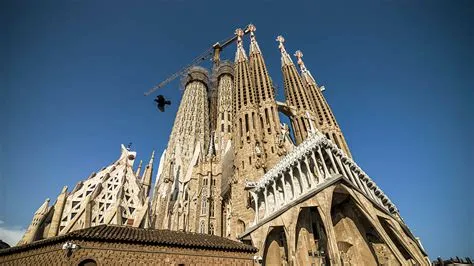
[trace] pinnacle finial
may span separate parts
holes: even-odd
[[[297,50],[294,55],[298,60],[297,61],[298,64],[300,68],[302,77],[303,77],[303,81],[308,83],[311,84],[317,85],[315,80],[311,73],[310,72],[306,67],[302,59],[303,55],[303,53],[299,50]]]
[[[251,24],[248,25],[248,29],[249,31],[251,36],[254,36],[254,31],[255,33],[256,29],[255,25]]]
[[[235,30],[235,34],[237,37],[237,49],[235,58],[235,62],[245,61],[247,58],[245,51],[242,44],[242,36],[244,36],[244,31],[240,28],[239,28]]]
[[[242,36],[244,35],[244,31],[240,28],[237,28],[235,31],[235,35],[237,35],[237,41],[239,45],[242,41]]]
[[[278,37],[277,35],[276,41],[279,42],[279,49],[282,51],[286,51],[284,46],[283,44],[285,41],[284,37],[280,35]]]
[[[154,158],[155,150],[153,150],[152,153],[149,163],[149,164],[153,164]]]
[[[256,29],[255,25],[251,24],[249,24],[247,29],[249,30],[250,34],[251,43],[250,46],[250,54],[260,53],[260,49],[258,44],[256,40],[254,32],[256,31]]]
[[[304,72],[307,70],[302,59],[303,55],[303,53],[299,50],[297,50],[294,55],[297,59],[297,63],[300,67],[301,71]]]
[[[283,42],[284,44],[285,40],[283,36],[279,35],[278,37],[277,35],[276,41],[279,42],[279,46],[278,47],[280,50],[282,56],[281,58],[282,62],[282,66],[286,65],[290,65],[293,64],[293,63],[290,57],[285,48]]]

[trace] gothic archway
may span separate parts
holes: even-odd
[[[391,226],[387,220],[378,216],[378,219],[382,226],[385,231],[391,240],[402,255],[403,255],[404,259],[408,261],[413,260],[413,258],[408,250],[405,246],[400,240],[396,233],[396,229]]]
[[[296,265],[328,265],[329,261],[327,257],[327,239],[324,226],[322,222],[318,211],[316,207],[305,207],[307,208],[302,208],[299,214],[296,227],[295,248],[296,246]]]
[[[334,191],[331,209],[331,216],[336,238],[338,250],[340,254],[342,265],[354,264],[356,262],[362,265],[379,265],[383,264],[396,265],[400,265],[400,263],[386,243],[383,240],[373,225],[361,210],[358,205],[345,189],[341,187],[337,187]]]
[[[268,234],[265,243],[263,258],[263,265],[273,266],[274,265],[288,265],[288,251],[287,240],[285,232],[283,227],[274,227]]]

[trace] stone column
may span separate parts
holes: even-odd
[[[311,171],[310,164],[308,163],[308,159],[306,155],[304,156],[304,160],[308,174],[307,172],[307,176],[309,180],[311,187],[314,188],[316,184],[315,184],[314,180],[314,176]]]
[[[289,200],[288,197],[289,196],[287,191],[286,188],[284,177],[284,174],[280,174],[280,172],[278,175],[282,184],[283,192],[284,197],[283,195],[284,204],[286,204],[288,201]]]
[[[301,161],[298,160],[296,164],[299,178],[300,179],[300,183],[302,188],[302,194],[308,190],[309,185],[307,180],[306,179],[306,174],[305,176],[301,169]]]
[[[302,194],[301,187],[298,188],[298,195],[296,192],[296,187],[294,177],[293,168],[291,165],[290,167],[289,170],[290,168],[289,174],[290,172],[290,178],[292,182],[293,188],[293,193],[294,191],[292,199],[295,199],[301,192]]]
[[[67,195],[66,194],[67,190],[67,186],[64,186],[59,196],[58,197],[56,202],[54,206],[54,212],[50,228],[48,232],[47,238],[53,237],[58,235],[58,230],[63,211]]]
[[[267,217],[268,213],[269,215],[269,210],[268,206],[269,207],[267,195],[267,188],[265,183],[265,187],[263,191],[264,195],[264,200],[265,208],[264,217]]]
[[[325,148],[325,150],[328,155],[333,166],[334,170],[336,174],[339,174],[339,172],[334,161],[333,156],[332,149],[328,148]]]
[[[277,192],[278,192],[276,188],[276,180],[273,180],[272,186],[274,194],[274,205],[276,206],[275,208],[280,206],[281,204],[280,205],[279,195],[277,198]]]
[[[336,234],[334,229],[331,215],[332,195],[334,188],[333,186],[318,193],[315,197],[318,202],[319,206],[317,208],[326,231],[328,252],[329,257],[331,265],[340,265],[340,261],[341,261],[339,252],[337,242]]]
[[[258,223],[259,219],[259,207],[258,200],[259,202],[258,195],[254,192],[250,192],[250,193],[252,196],[254,200],[255,204],[255,214],[254,221],[254,225]]]
[[[313,149],[311,152],[311,157],[313,161],[315,166],[315,170],[317,174],[317,183],[319,184],[321,181],[322,177],[322,173],[321,173],[319,168],[318,161],[316,159],[315,154]]]
[[[328,170],[320,147],[318,147],[317,150],[317,152],[320,157],[321,161],[324,171],[325,174],[323,179],[329,178],[330,174]]]

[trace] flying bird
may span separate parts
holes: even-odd
[[[171,101],[165,99],[163,95],[159,95],[155,98],[154,102],[155,101],[157,105],[157,108],[162,112],[166,111],[165,110],[165,105],[170,105],[171,103]]]

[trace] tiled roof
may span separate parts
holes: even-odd
[[[68,240],[78,240],[108,242],[137,243],[147,245],[170,246],[174,247],[193,248],[212,250],[216,250],[255,253],[257,250],[255,247],[225,238],[213,235],[184,232],[167,230],[145,229],[124,226],[106,225],[100,225],[94,227],[73,231],[65,235],[38,241],[28,244],[0,250],[0,255],[12,253],[24,250]]]

